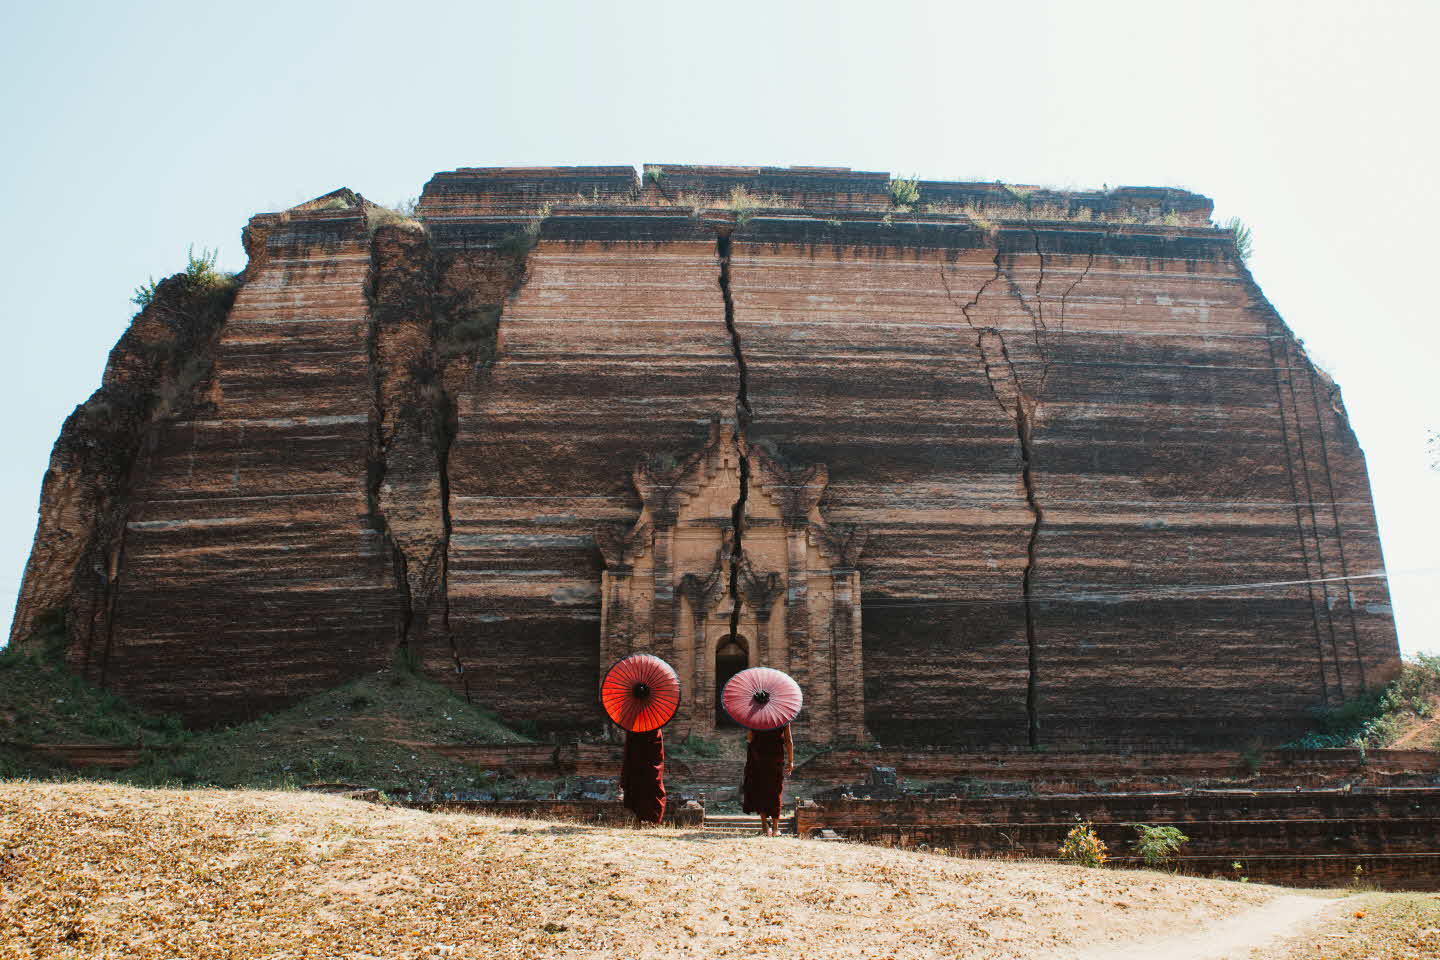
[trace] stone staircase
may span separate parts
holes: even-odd
[[[760,819],[757,815],[747,814],[716,814],[707,815],[704,826],[705,837],[718,838],[760,836]],[[795,818],[791,816],[781,816],[779,825],[781,835],[796,836]]]

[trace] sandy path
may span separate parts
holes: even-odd
[[[1080,954],[1078,960],[1155,960],[1247,960],[1253,950],[1271,945],[1284,938],[1295,936],[1312,923],[1320,912],[1336,900],[1333,896],[1303,895],[1282,895],[1262,905],[1204,925],[1185,933],[1140,941],[1122,946],[1109,946]]]

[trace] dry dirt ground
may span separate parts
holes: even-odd
[[[142,789],[112,785],[0,781],[0,958],[269,958],[770,957],[778,958],[1145,957],[1186,960],[1215,956],[1249,957],[1252,947],[1270,944],[1265,960],[1373,954],[1302,952],[1364,933],[1352,905],[1368,901],[1249,884],[1031,863],[973,861],[862,846],[778,838],[706,839],[701,833],[665,829],[640,831],[414,811],[296,792]],[[1440,938],[1434,953],[1375,953],[1382,957],[1440,956]],[[1294,952],[1275,938],[1296,935]]]

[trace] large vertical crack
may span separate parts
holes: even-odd
[[[1031,522],[1026,544],[1025,563],[1022,571],[1021,588],[1027,649],[1027,690],[1026,697],[1027,741],[1031,748],[1039,747],[1039,657],[1033,585],[1037,559],[1037,546],[1045,516],[1037,494],[1034,473],[1033,433],[1035,399],[1027,397],[1002,332],[993,326],[979,329],[976,346],[980,355],[988,385],[997,403],[1015,425],[1021,458],[1021,481]]]
[[[1359,674],[1362,693],[1368,690],[1364,659],[1361,651],[1355,614],[1355,601],[1343,539],[1343,530],[1340,519],[1333,475],[1328,454],[1328,443],[1322,418],[1314,367],[1306,357],[1312,406],[1314,411],[1322,464],[1325,474],[1325,480],[1341,570],[1342,582],[1345,586],[1347,610],[1354,652]]]
[[[976,332],[976,347],[992,397],[1013,425],[1020,450],[1020,477],[1030,521],[1021,580],[1021,595],[1024,613],[1027,657],[1026,719],[1028,744],[1034,749],[1040,746],[1039,651],[1035,591],[1038,545],[1046,517],[1037,489],[1034,438],[1036,416],[1050,372],[1050,329],[1044,312],[1044,286],[1048,265],[1038,232],[1030,220],[1026,220],[1040,268],[1033,290],[1035,305],[1032,309],[1016,282],[1005,269],[998,244],[993,260],[995,272],[982,284],[968,302],[958,303],[943,264],[939,272],[948,300],[959,309],[968,326]],[[1003,332],[996,326],[977,324],[972,313],[988,288],[1004,276],[1009,290],[1029,318],[1041,369],[1034,393],[1027,391],[1012,358]],[[1056,334],[1063,331],[1066,301],[1092,269],[1103,237],[1092,249],[1083,272],[1061,294]]]
[[[373,405],[366,501],[372,520],[387,539],[397,604],[396,649],[413,665],[423,663],[423,649],[439,630],[443,635],[458,686],[468,700],[472,693],[449,621],[448,555],[451,532],[448,465],[453,405],[442,382],[437,351],[437,323],[442,311],[437,260],[426,233],[416,228],[381,227],[373,234],[367,295],[370,305],[369,342]]]
[[[722,233],[717,238],[717,251],[720,263],[719,283],[722,293],[726,329],[729,335],[738,373],[738,384],[736,398],[737,418],[742,429],[748,425],[752,412],[748,396],[748,373],[740,338],[735,322],[735,313],[731,282],[731,260],[732,240],[729,234]]]
[[[428,347],[433,366],[433,379],[425,380],[436,412],[434,438],[444,550],[439,559],[439,574],[444,585],[439,617],[454,672],[468,701],[480,694],[471,686],[471,674],[465,668],[461,642],[452,625],[449,586],[449,547],[454,531],[451,497],[450,457],[460,430],[458,397],[467,391],[480,389],[475,379],[493,367],[498,353],[500,324],[507,304],[515,299],[530,276],[530,257],[551,211],[550,203],[538,205],[518,219],[497,225],[502,229],[477,248],[438,250],[432,245],[428,250],[427,290],[431,320]]]
[[[439,401],[442,406],[444,418],[437,439],[437,450],[441,499],[441,512],[443,536],[443,547],[440,572],[442,589],[441,628],[446,639],[455,673],[459,679],[466,701],[473,701],[469,682],[450,622],[450,611],[448,575],[449,546],[452,535],[452,522],[450,500],[449,456],[455,433],[450,424],[458,417],[457,403],[445,390],[442,383],[439,392]]]
[[[1039,234],[1031,221],[1027,219],[1027,225],[1031,233],[1034,249],[1038,262],[1038,272],[1034,289],[1035,309],[1034,319],[1036,328],[1035,332],[1037,347],[1048,368],[1048,330],[1044,313],[1043,285],[1045,281],[1046,265],[1045,255],[1040,242]]]
[[[1059,308],[1055,331],[1055,338],[1063,336],[1065,330],[1066,312],[1069,298],[1076,288],[1087,279],[1094,265],[1099,250],[1108,241],[1110,234],[1108,226],[1103,231],[1100,237],[1096,238],[1088,255],[1087,262],[1081,274],[1064,290],[1059,299]],[[1037,399],[1045,394],[1051,364],[1047,361],[1043,367],[1041,377],[1036,392]],[[1042,281],[1043,279],[1044,262],[1042,258]],[[1037,254],[1039,249],[1037,236]]]
[[[980,286],[971,300],[962,304],[956,303],[953,291],[950,284],[945,264],[941,264],[939,272],[942,285],[945,289],[948,301],[959,309],[968,326],[978,330],[969,312],[976,307],[990,285],[999,279],[1003,272],[998,247],[993,260],[994,274]]]
[[[1308,547],[1303,526],[1301,499],[1295,472],[1281,382],[1283,376],[1281,362],[1275,357],[1275,345],[1280,336],[1276,329],[1275,317],[1267,320],[1266,338],[1268,355],[1273,373],[1273,383],[1288,482],[1294,507],[1297,542],[1301,552],[1303,576],[1306,585],[1316,645],[1322,703],[1328,706],[1330,702],[1328,677],[1326,672],[1324,646],[1321,633]]]
[[[732,509],[732,538],[728,582],[732,605],[729,631],[732,636],[738,634],[743,602],[739,583],[742,563],[745,510],[749,493],[750,465],[745,430],[749,425],[753,413],[748,397],[748,372],[736,323],[731,283],[732,237],[727,231],[717,234],[717,254],[719,261],[719,284],[722,294],[725,324],[737,369],[737,387],[735,405],[736,420],[739,427],[736,436],[736,450],[738,461],[738,494]]]
[[[396,643],[402,654],[413,656],[410,643],[413,620],[413,600],[405,555],[395,534],[391,529],[382,504],[382,496],[390,444],[396,430],[392,424],[387,431],[388,410],[381,339],[381,325],[385,318],[388,289],[380,249],[381,236],[372,237],[370,265],[366,288],[368,302],[367,357],[370,376],[371,400],[369,447],[367,452],[366,507],[371,523],[377,527],[390,546],[390,561],[395,588],[399,596],[399,620],[396,626]],[[399,285],[410,277],[401,276]]]
[[[1281,345],[1286,365],[1286,375],[1283,379],[1290,398],[1290,404],[1295,416],[1296,431],[1295,436],[1300,456],[1299,467],[1310,517],[1310,531],[1318,568],[1321,596],[1325,612],[1325,620],[1335,672],[1339,698],[1343,702],[1346,698],[1342,665],[1335,628],[1324,554],[1320,538],[1320,525],[1311,476],[1310,457],[1305,440],[1303,423],[1300,417],[1300,406],[1294,383],[1294,373],[1299,363],[1291,360],[1293,339],[1288,338]]]

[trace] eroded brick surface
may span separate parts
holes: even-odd
[[[465,169],[435,176],[418,207],[425,228],[385,226],[349,191],[251,222],[245,283],[222,326],[201,325],[181,340],[207,359],[200,377],[116,352],[106,378],[140,397],[179,389],[184,402],[149,406],[108,433],[82,416],[57,443],[15,625],[19,641],[47,612],[67,610],[73,660],[142,704],[215,720],[289,702],[411,650],[427,671],[513,721],[566,732],[601,729],[594,690],[612,654],[648,648],[680,659],[696,719],[712,712],[714,655],[732,628],[744,635],[749,662],[791,667],[811,698],[802,729],[815,739],[943,744],[960,750],[1224,748],[1293,736],[1317,705],[1337,703],[1392,676],[1399,657],[1383,579],[1347,579],[1383,571],[1363,459],[1333,383],[1314,367],[1236,258],[1228,234],[1208,226],[1209,200],[1181,191],[1126,187],[1106,194],[1029,194],[985,184],[922,183],[916,211],[892,208],[885,175],[850,171],[664,167],[644,181],[628,168]],[[635,465],[674,470],[709,443],[718,423],[730,431],[736,461],[678,546],[644,516]],[[785,477],[825,471],[810,527],[864,533],[844,548],[766,540],[786,523],[768,493],[741,507],[739,461],[764,456]],[[743,560],[753,606],[733,623],[693,624],[711,573],[739,587]],[[647,608],[619,637],[606,629],[615,573],[643,553],[650,586],[627,601]],[[143,313],[121,345],[159,328]],[[603,551],[607,529],[637,542]]]

